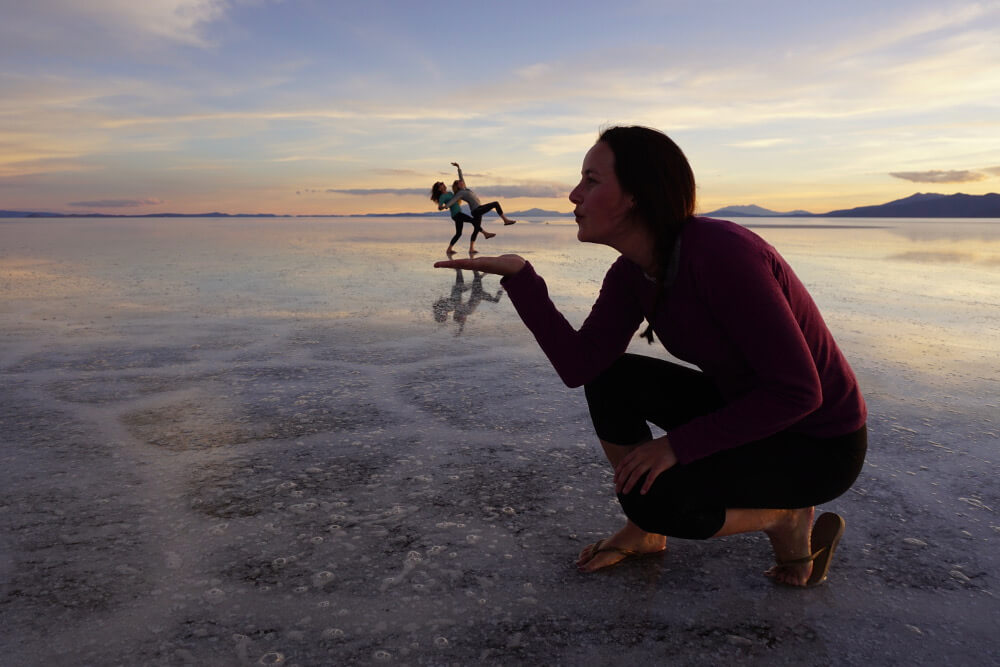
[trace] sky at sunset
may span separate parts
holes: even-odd
[[[1000,1],[899,0],[818,2],[741,0],[570,2],[544,0],[452,3],[369,0],[0,0],[0,209],[131,214],[221,212],[313,215],[428,211],[430,184],[454,179],[451,161],[460,161],[470,185],[487,201],[500,198],[506,210],[572,210],[566,196],[579,177],[581,159],[603,126],[640,123],[666,131],[685,150],[696,172],[700,211],[740,204],[818,212],[886,202],[917,192],[1000,192]]]

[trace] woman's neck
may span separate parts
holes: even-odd
[[[613,246],[619,253],[639,266],[649,276],[656,277],[658,272],[658,263],[655,252],[655,242],[653,236],[643,227],[636,225],[635,232],[622,239]]]

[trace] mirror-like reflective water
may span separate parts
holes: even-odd
[[[776,588],[757,574],[769,564],[766,540],[756,535],[702,542],[673,541],[667,556],[584,578],[571,565],[581,546],[618,528],[621,518],[580,391],[562,387],[492,276],[432,268],[452,232],[447,218],[247,219],[10,219],[0,222],[0,603],[4,624],[0,645],[11,664],[488,664],[614,662],[671,658],[687,665],[747,660],[814,663],[998,658],[996,584],[998,567],[997,402],[1000,367],[1000,221],[745,219],[784,254],[811,291],[862,381],[871,411],[869,463],[854,489],[835,503],[850,524],[827,588],[807,593]],[[498,237],[476,243],[482,253],[520,252],[546,277],[552,298],[575,324],[585,318],[614,252],[576,242],[573,222],[544,220],[490,228]],[[664,355],[638,340],[634,350]]]

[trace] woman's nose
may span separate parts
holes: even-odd
[[[580,186],[578,185],[571,191],[569,195],[569,199],[572,203],[576,204],[580,203],[581,199],[579,193]]]

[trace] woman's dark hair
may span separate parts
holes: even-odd
[[[432,187],[430,197],[435,203],[439,202],[441,194],[442,194],[439,190],[439,186],[443,186],[445,184],[442,182],[435,182]]]
[[[614,156],[615,174],[623,191],[632,196],[634,201],[633,215],[637,221],[647,226],[653,237],[658,288],[654,313],[657,309],[670,277],[671,264],[678,237],[683,226],[694,214],[696,186],[692,169],[681,149],[666,135],[654,129],[638,126],[618,126],[605,129],[598,139],[611,149]],[[653,343],[652,318],[642,335],[649,343]]]

